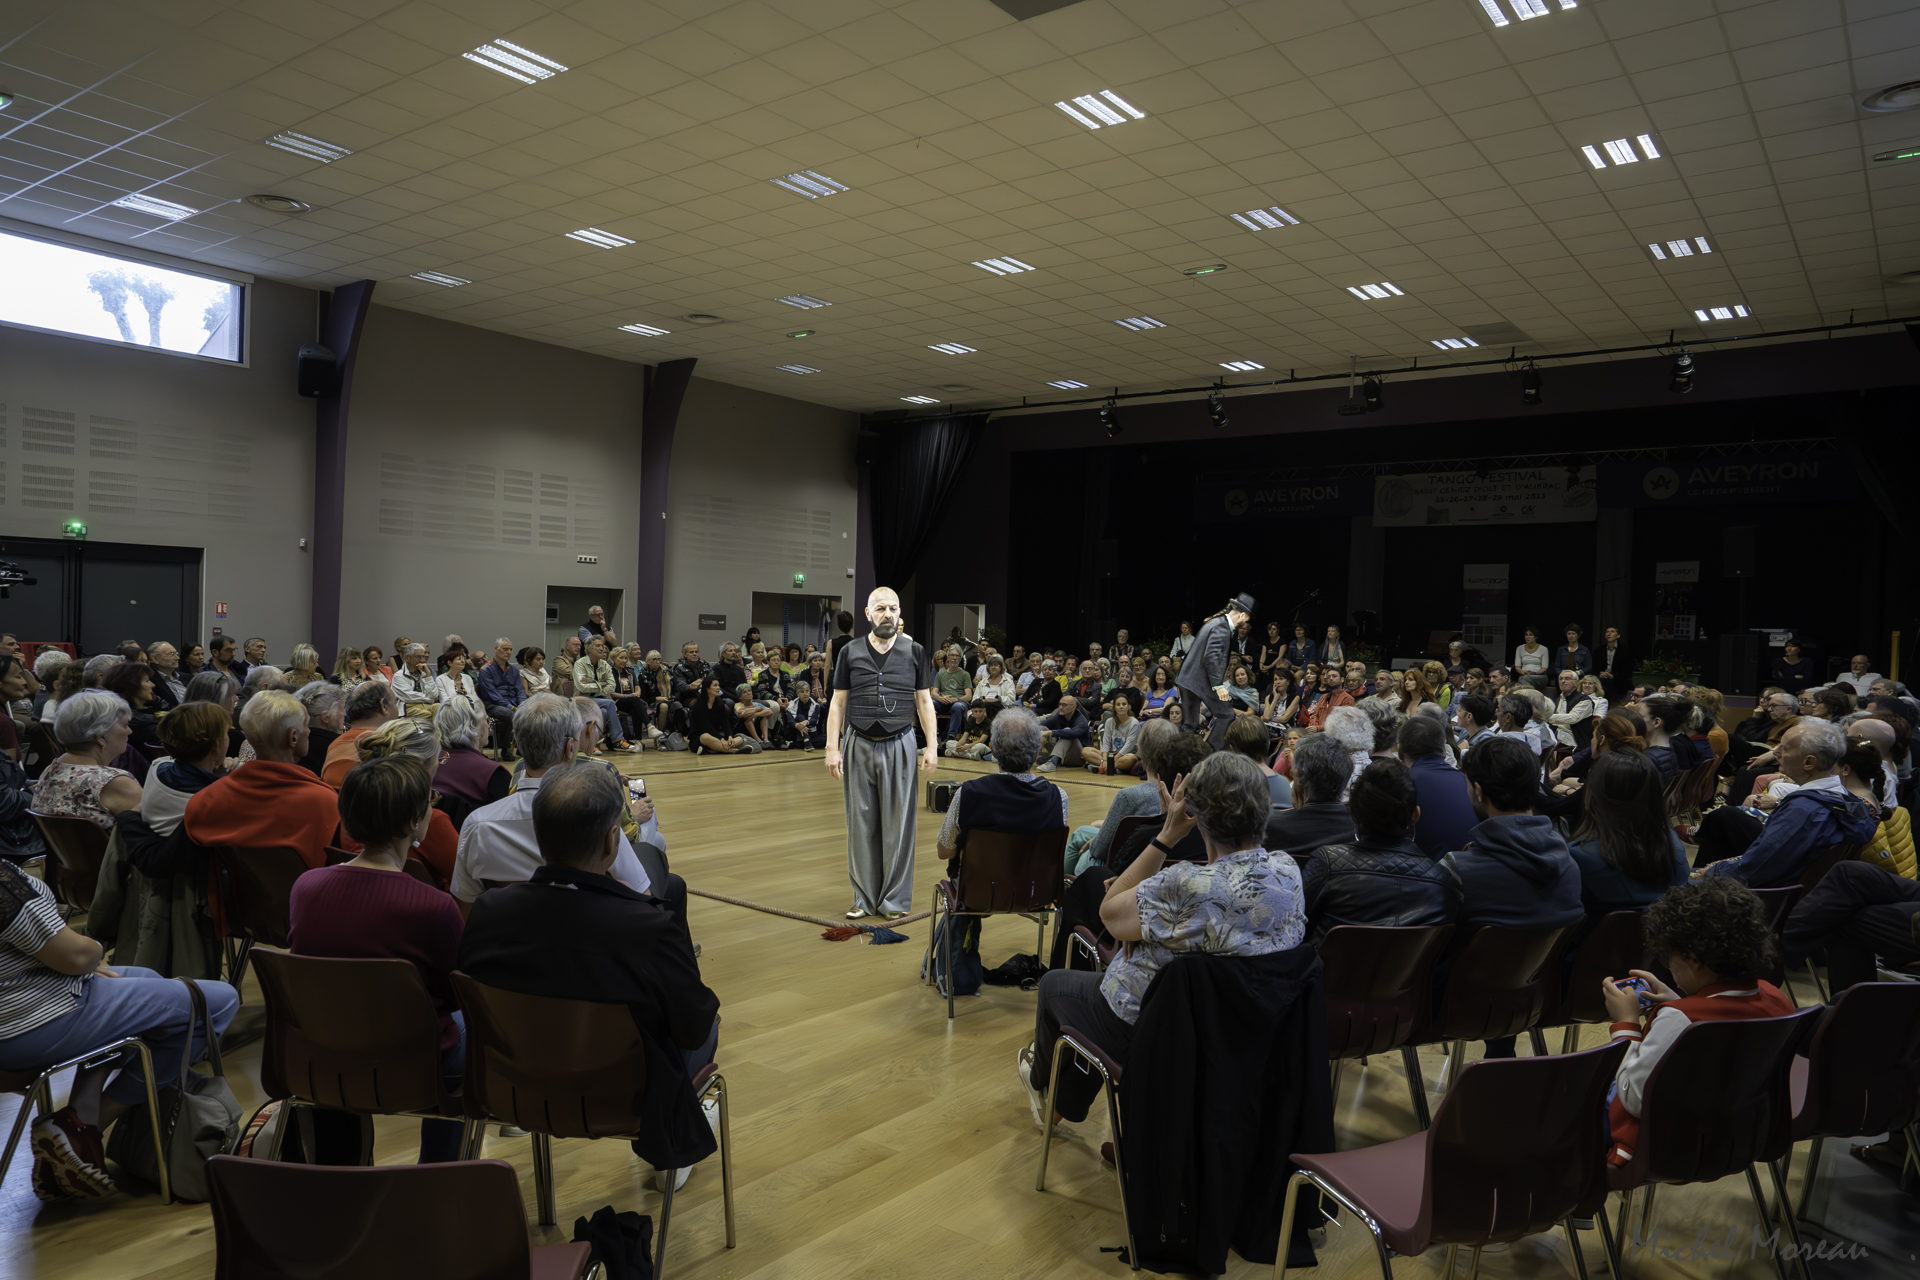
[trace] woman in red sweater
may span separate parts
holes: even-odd
[[[340,958],[397,958],[411,961],[419,972],[439,1014],[442,1071],[452,1087],[462,1076],[465,1028],[448,977],[457,965],[463,920],[451,896],[408,875],[403,868],[412,848],[426,836],[430,821],[431,768],[419,759],[398,755],[361,764],[348,775],[338,796],[340,825],[363,847],[351,862],[307,871],[295,881],[290,902],[290,941],[293,954]],[[419,1163],[457,1161],[463,1127],[458,1120],[423,1119]]]

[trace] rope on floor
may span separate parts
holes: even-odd
[[[851,924],[843,920],[838,921],[789,910],[689,886],[688,893],[745,908],[823,926],[827,933],[823,935],[834,941],[844,940],[860,933],[868,933],[872,942],[890,942],[906,940],[895,932],[895,927],[914,923],[929,918],[931,912],[922,912],[887,922],[887,927]]]

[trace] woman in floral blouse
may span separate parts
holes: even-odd
[[[1036,1124],[1044,1125],[1044,1091],[1061,1025],[1073,1025],[1123,1066],[1144,995],[1160,969],[1184,952],[1253,956],[1288,950],[1302,943],[1305,933],[1302,881],[1293,858],[1285,852],[1270,854],[1263,848],[1271,801],[1266,774],[1250,759],[1231,752],[1215,752],[1169,789],[1160,782],[1161,812],[1170,815],[1153,841],[1109,887],[1100,914],[1108,933],[1126,945],[1103,975],[1071,970],[1050,970],[1040,982],[1035,1042],[1020,1052],[1017,1065]],[[1197,827],[1207,852],[1207,862],[1167,861],[1166,854]],[[1085,1119],[1085,1106],[1064,1119]]]

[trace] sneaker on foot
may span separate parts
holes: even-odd
[[[31,1145],[40,1174],[35,1178],[36,1194],[43,1181],[50,1181],[68,1197],[99,1198],[112,1194],[117,1188],[106,1170],[102,1135],[98,1129],[82,1123],[72,1107],[67,1107],[43,1119],[33,1127]]]
[[[1038,765],[1036,771],[1042,773],[1050,773],[1056,770],[1056,762],[1050,759]]]
[[[636,753],[641,751],[641,747],[631,742],[623,740],[615,745],[614,750],[618,752],[627,753]]]
[[[664,1193],[666,1189],[666,1177],[674,1176],[673,1188],[676,1192],[685,1186],[692,1171],[692,1165],[673,1170],[654,1169],[649,1184],[656,1190]]]
[[[649,724],[646,730],[645,737],[649,739],[657,739],[665,736],[663,731],[656,725]]]
[[[515,1138],[529,1136],[529,1131],[516,1125],[503,1123],[498,1126],[499,1137],[507,1138]]]
[[[1034,1051],[1031,1043],[1018,1050],[1016,1058],[1016,1071],[1028,1098],[1031,1116],[1036,1127],[1044,1131],[1047,1127],[1045,1113],[1045,1099],[1032,1082]]]

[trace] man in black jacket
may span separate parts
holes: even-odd
[[[1273,812],[1268,821],[1265,847],[1272,852],[1286,851],[1302,862],[1322,846],[1355,840],[1355,827],[1347,805],[1340,801],[1352,772],[1352,756],[1346,746],[1325,733],[1310,735],[1295,749],[1292,768],[1293,808]]]
[[[1355,782],[1348,804],[1358,839],[1321,846],[1301,869],[1308,919],[1308,942],[1317,948],[1331,929],[1343,925],[1411,927],[1451,924],[1461,909],[1461,886],[1454,874],[1434,861],[1413,841],[1413,830],[1421,815],[1413,772],[1396,760],[1377,760]]]
[[[1255,608],[1255,600],[1243,592],[1229,601],[1221,612],[1203,622],[1192,646],[1176,673],[1175,683],[1181,692],[1183,724],[1188,732],[1199,730],[1203,706],[1213,714],[1213,722],[1209,730],[1210,744],[1218,751],[1223,744],[1226,728],[1233,718],[1233,706],[1222,691],[1226,685],[1229,651],[1237,629],[1245,624]]]
[[[460,969],[480,983],[528,995],[626,1005],[646,1042],[648,1077],[640,1112],[643,1136],[632,1145],[657,1171],[680,1170],[682,1182],[689,1167],[717,1150],[711,1116],[704,1119],[690,1079],[715,1056],[719,999],[703,982],[686,925],[654,897],[631,890],[607,874],[617,855],[625,791],[612,772],[593,762],[557,765],[546,772],[531,810],[535,836],[544,864],[528,882],[487,890],[475,903],[460,944]]]

